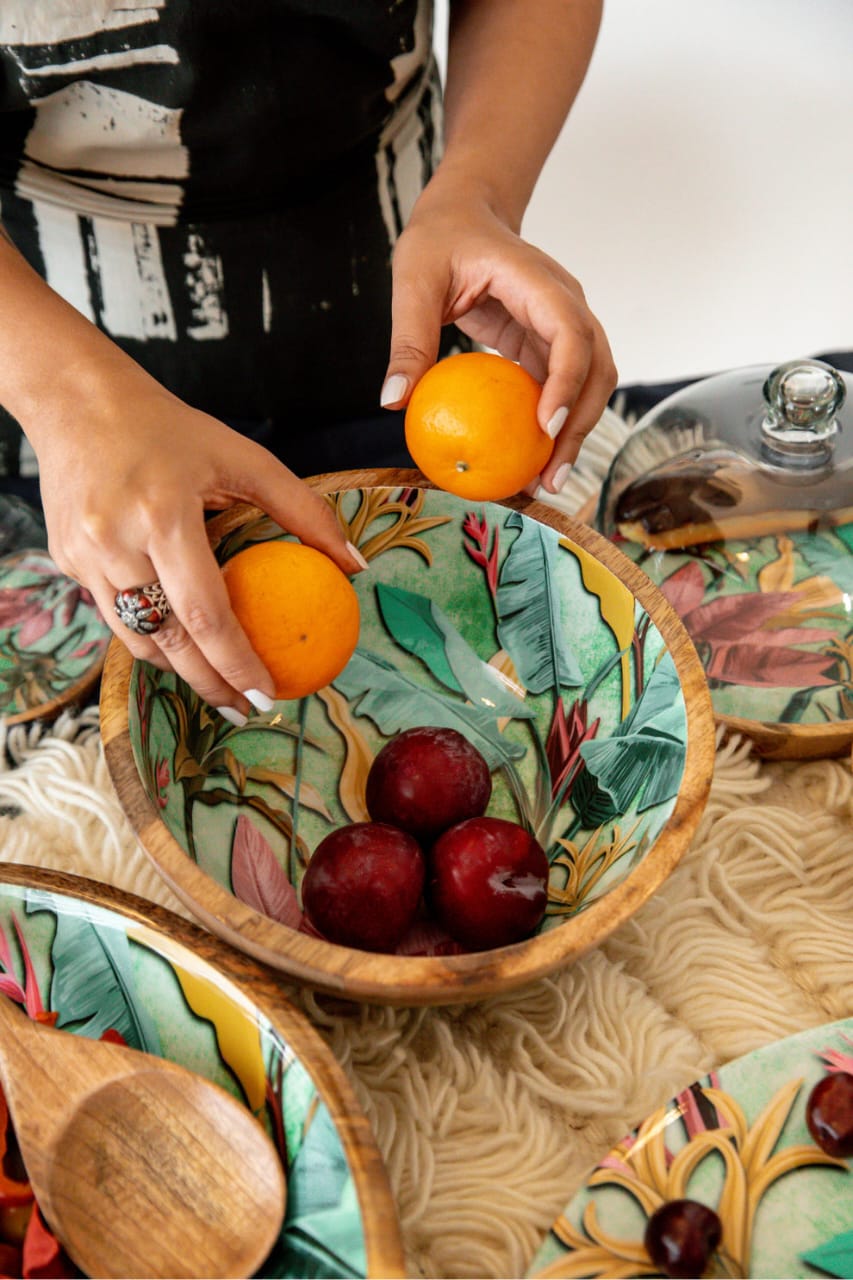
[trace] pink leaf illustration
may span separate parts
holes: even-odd
[[[12,921],[17,934],[25,971],[25,1004],[27,1012],[32,1019],[38,1015],[45,1013],[45,1010],[27,943],[17,919],[13,913]]]
[[[690,560],[661,584],[661,591],[672,606],[682,617],[701,604],[705,591],[704,579],[699,563]]]
[[[22,648],[27,648],[33,645],[43,638],[52,628],[54,624],[53,614],[49,610],[40,609],[30,613],[19,628],[18,635],[18,642]]]
[[[26,998],[23,989],[17,979],[10,975],[2,975],[0,978],[0,993],[23,1005]]]
[[[762,647],[761,636],[756,636],[753,642],[737,644],[722,644],[715,647],[706,665],[707,677],[730,683],[756,687],[773,686],[797,688],[808,686],[825,686],[837,683],[828,673],[833,665],[833,659],[826,655],[805,653],[792,648]]]
[[[764,628],[758,637],[761,647],[765,648],[816,643],[826,644],[834,639],[834,631],[808,626],[774,629]]]
[[[4,588],[0,602],[0,629],[10,629],[20,624],[24,618],[40,611],[40,606],[38,602],[38,589],[33,587],[12,587]]]
[[[691,610],[685,621],[692,636],[712,642],[734,641],[750,637],[774,617],[784,612],[797,598],[797,593],[749,593],[744,595],[718,597]]]
[[[853,1074],[853,1055],[834,1048],[829,1048],[820,1052],[819,1057],[823,1059],[827,1072],[841,1072]],[[853,1041],[843,1033],[840,1038],[853,1048]]]
[[[237,820],[231,852],[231,870],[232,890],[241,901],[275,920],[295,929],[300,927],[302,916],[295,890],[277,859],[268,841],[246,816],[241,814]]]

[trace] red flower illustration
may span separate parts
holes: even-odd
[[[463,522],[463,534],[472,540],[473,544],[464,543],[465,549],[474,561],[485,570],[490,593],[495,597],[497,590],[497,581],[499,545],[498,527],[495,527],[491,536],[491,549],[489,549],[490,535],[488,525],[484,517],[478,517],[472,512],[468,512]]]
[[[581,766],[580,746],[595,737],[601,718],[596,719],[590,726],[587,722],[588,709],[586,699],[579,699],[572,703],[568,718],[561,699],[558,703],[546,743],[546,752],[552,784],[551,793],[554,798],[565,783],[565,795],[568,800],[571,779]]]

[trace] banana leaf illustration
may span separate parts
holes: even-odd
[[[636,798],[638,813],[674,797],[683,773],[685,755],[684,712],[678,677],[671,655],[666,652],[652,674],[642,694],[629,713],[609,737],[583,743],[580,748],[585,767],[576,779],[572,793],[572,803],[577,816],[575,825],[590,829],[626,812]]]
[[[848,1277],[853,1275],[853,1230],[847,1230],[822,1244],[801,1255],[804,1261],[813,1267],[831,1276],[838,1277]]]
[[[332,1276],[341,1277],[364,1276],[366,1269],[366,1259],[359,1207],[354,1185],[339,1138],[324,1105],[317,1108],[289,1171],[286,1219],[280,1243],[265,1264],[264,1275],[307,1278]]]
[[[56,930],[52,947],[53,972],[50,990],[50,1007],[58,1012],[57,1026],[81,1024],[78,1029],[85,1036],[96,1039],[109,1029],[117,1030],[130,1047],[162,1055],[159,1033],[144,1007],[136,998],[128,937],[95,907],[85,907],[75,916],[55,913],[50,894],[34,891],[27,900],[28,914],[44,910],[56,915]]]
[[[532,719],[536,711],[505,686],[496,669],[481,659],[439,607],[427,597],[402,589],[379,584],[376,589],[379,606],[385,625],[398,645],[421,660],[439,681],[454,692],[461,693],[475,706],[484,708],[496,716]]]
[[[462,733],[480,750],[491,769],[511,766],[511,761],[525,755],[525,747],[504,740],[498,727],[496,714],[435,692],[415,682],[378,656],[357,648],[352,658],[333,685],[352,702],[357,701],[355,713],[368,716],[384,734],[390,736],[409,728],[430,725],[453,728]]]
[[[844,592],[853,594],[853,553],[847,560],[839,556],[839,550],[833,539],[826,536],[814,535],[797,541],[797,549],[805,562],[814,573],[824,575],[836,584]],[[846,525],[835,530],[847,550],[853,552],[853,525]]]
[[[559,548],[558,535],[548,528],[523,519],[519,512],[511,512],[504,527],[518,529],[519,533],[503,562],[496,597],[498,619],[497,632],[500,643],[513,660],[521,683],[533,694],[583,685],[583,675],[567,640],[567,629],[562,622],[560,600],[555,574],[555,558]]]

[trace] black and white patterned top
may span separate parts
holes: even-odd
[[[49,284],[180,397],[226,420],[273,424],[278,450],[287,459],[287,443],[337,420],[375,412],[388,356],[391,249],[438,157],[441,131],[440,93],[432,46],[432,0],[25,0],[0,2],[0,216],[10,236]],[[6,471],[18,465],[7,440]]]

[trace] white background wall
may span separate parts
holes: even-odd
[[[697,376],[740,364],[772,362],[830,349],[853,349],[853,0],[606,0],[603,24],[587,79],[541,177],[524,223],[524,235],[560,260],[581,282],[610,339],[622,383]],[[447,0],[437,0],[437,31],[443,30]]]

